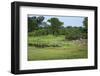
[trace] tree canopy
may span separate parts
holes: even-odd
[[[88,24],[88,18],[86,17],[84,17],[83,24],[84,25],[80,27],[76,26],[75,27],[66,25],[67,26],[63,26],[64,24],[64,22],[60,21],[59,18],[53,17],[47,20],[48,21],[43,20],[46,18],[43,16],[34,16],[32,17],[28,17],[28,32],[33,32],[33,35],[36,36],[47,35],[51,34],[55,36],[61,35],[65,35],[65,39],[69,39],[70,40],[83,38],[84,39],[85,38],[86,40],[87,36]]]
[[[55,35],[57,35],[59,32],[60,27],[63,25],[63,22],[59,21],[59,19],[57,18],[52,18],[47,21],[50,22],[52,34]]]

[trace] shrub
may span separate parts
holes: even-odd
[[[69,30],[66,32],[65,39],[70,40],[76,40],[82,38],[82,34],[79,30],[75,29],[70,29],[72,30]]]
[[[35,30],[33,34],[35,36],[37,36],[48,35],[48,30],[46,29],[37,29],[39,30]]]

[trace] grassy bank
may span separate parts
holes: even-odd
[[[71,41],[65,40],[65,36],[64,35],[58,36],[48,35],[46,36],[35,36],[37,37],[29,36],[28,39],[28,47],[29,45],[28,50],[28,59],[29,61],[36,60],[46,60],[61,59],[76,59],[85,58],[89,57],[86,55],[88,55],[87,50],[87,45],[86,40],[73,40]]]

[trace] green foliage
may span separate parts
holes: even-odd
[[[46,29],[39,29],[34,31],[33,36],[37,36],[46,35],[48,34],[48,30]]]
[[[88,30],[88,17],[85,17],[83,23],[83,38],[87,39],[88,35],[87,36]]]
[[[39,16],[38,18],[37,16],[37,21],[40,25],[44,19],[44,17],[43,16]]]
[[[83,26],[85,27],[86,30],[88,27],[88,17],[85,17],[83,22]]]
[[[78,29],[80,28],[76,28],[72,27],[74,28],[68,28],[66,32],[65,39],[70,40],[76,40],[82,38],[82,32]]]
[[[58,36],[49,35],[45,35],[47,36],[33,36],[35,37],[30,36],[28,40],[30,46],[38,47],[42,48],[47,47],[58,47],[62,46],[62,44],[64,44],[64,42],[64,41],[63,42],[63,43],[61,41],[60,43],[59,41],[65,40],[64,39],[64,36],[56,37]]]
[[[53,35],[58,35],[59,34],[59,30],[62,25],[63,25],[63,22],[59,21],[59,19],[57,18],[52,18],[47,21],[50,22],[51,26],[51,31]]]
[[[31,32],[37,29],[38,27],[37,21],[35,17],[31,18],[28,18],[28,32]]]
[[[38,16],[40,17],[28,17],[28,32],[31,32],[35,30],[38,30],[40,26],[40,24],[42,24],[43,19],[44,21],[44,17],[42,16]]]
[[[36,17],[28,17],[28,26],[29,36],[33,36],[31,35],[35,36],[50,35],[51,35],[51,34],[56,36],[61,35],[65,35],[65,39],[67,40],[71,40],[82,39],[80,38],[85,39],[87,39],[87,30],[88,28],[87,29],[88,25],[88,19],[89,18],[85,17],[83,23],[83,27],[75,27],[69,26],[65,27],[61,25],[65,24],[62,22],[57,18],[52,18],[48,19],[48,22],[51,24],[47,24],[49,23],[43,21],[44,19],[44,17],[43,16],[40,16]]]

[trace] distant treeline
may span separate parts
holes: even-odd
[[[79,38],[83,39],[87,39],[87,32],[88,28],[87,30],[88,24],[88,19],[86,16],[83,21],[83,26],[82,27],[78,27],[74,26],[76,27],[68,26],[64,27],[63,24],[65,24],[58,19],[60,18],[51,18],[47,20],[47,22],[44,21],[45,17],[43,16],[34,16],[32,17],[28,17],[28,30],[29,36],[34,36],[49,35],[50,34],[56,36],[61,35],[65,35],[65,39],[72,40],[81,39]]]

